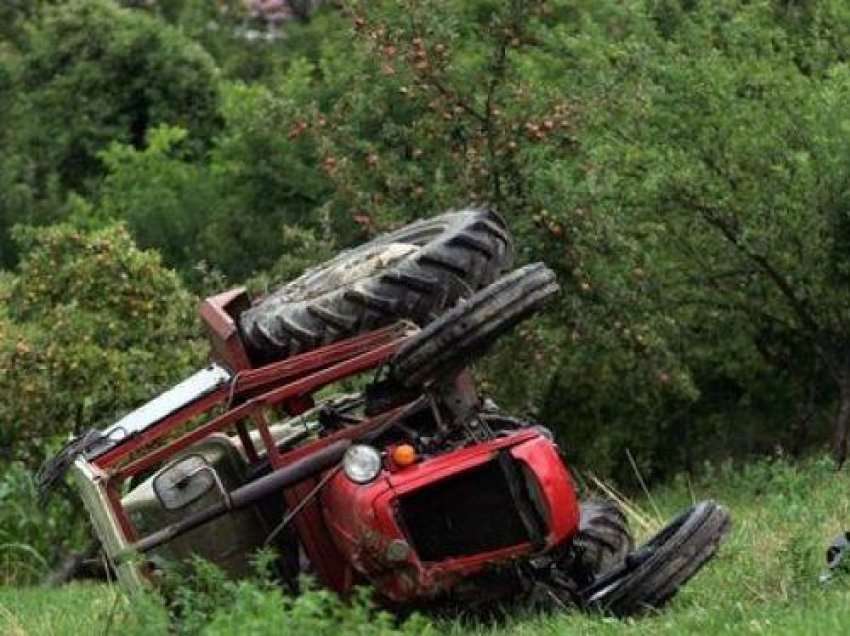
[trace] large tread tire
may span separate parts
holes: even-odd
[[[627,557],[623,566],[601,577],[582,593],[587,607],[622,617],[634,615],[660,608],[715,555],[721,542],[731,527],[731,519],[727,510],[713,501],[704,501],[692,507],[680,515],[635,552]]]
[[[478,358],[502,335],[539,310],[543,304],[559,290],[554,273],[542,263],[535,263],[514,271],[465,300],[427,326],[402,346],[391,362],[391,377],[400,385],[410,388],[420,387],[439,379],[449,377]]]
[[[280,360],[405,318],[422,326],[463,298],[489,284],[511,266],[513,253],[512,241],[504,222],[498,214],[489,210],[469,209],[421,220],[347,251],[282,286],[243,313],[239,320],[244,342],[251,358],[257,363]]]
[[[578,566],[585,573],[594,579],[603,573],[621,564],[629,553],[634,549],[634,541],[628,525],[627,519],[622,509],[615,501],[608,499],[596,499],[580,503],[581,514],[578,530],[573,540],[573,544],[578,560]]]

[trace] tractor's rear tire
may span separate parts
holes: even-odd
[[[638,614],[661,607],[715,555],[721,542],[731,527],[730,516],[726,509],[712,501],[704,501],[686,510],[636,551],[628,555],[622,565],[601,576],[581,593],[585,607],[622,617]]]
[[[402,346],[391,362],[391,377],[402,386],[412,388],[426,385],[436,380],[450,377],[482,355],[496,339],[539,310],[544,303],[558,291],[559,287],[551,270],[541,263],[535,263],[514,271],[466,299],[431,323]]]
[[[416,222],[345,252],[279,288],[240,316],[240,325],[247,350],[255,364],[281,359],[404,319],[423,325],[463,298],[488,285],[510,266],[512,261],[512,242],[504,221],[494,211],[473,209],[443,214]]]
[[[617,503],[608,499],[597,499],[581,502],[580,506],[581,514],[578,532],[573,540],[577,561],[576,565],[585,573],[594,579],[603,573],[621,564],[627,555],[634,547],[634,541],[625,514]]]

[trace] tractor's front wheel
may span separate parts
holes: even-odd
[[[404,344],[391,361],[390,369],[391,377],[403,387],[418,388],[446,378],[450,378],[482,356],[498,338],[535,313],[559,290],[554,273],[542,263],[535,263],[515,270],[462,301],[428,325]]]
[[[730,515],[725,508],[712,501],[703,501],[682,513],[638,549],[626,556],[622,564],[603,574],[578,594],[585,608],[623,617],[660,608],[714,556],[731,525]]]

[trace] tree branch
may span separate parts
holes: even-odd
[[[688,205],[697,211],[708,224],[716,229],[739,253],[759,267],[759,268],[778,289],[788,304],[806,328],[816,332],[820,332],[820,327],[809,309],[797,296],[793,288],[784,277],[769,261],[766,257],[749,249],[741,242],[736,229],[727,224],[713,208],[694,201],[689,201]]]

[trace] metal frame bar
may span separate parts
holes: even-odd
[[[276,406],[291,398],[303,396],[350,375],[373,368],[388,360],[400,345],[400,341],[394,341],[370,351],[269,391],[246,401],[162,447],[154,450],[117,471],[115,475],[119,480],[138,474],[215,432],[219,432],[255,414],[262,407]],[[185,420],[178,420],[170,423],[167,428],[156,431],[157,435],[147,435],[143,433],[141,443],[129,443],[119,458],[160,438]],[[278,468],[274,461],[277,450],[266,423],[262,421],[257,423],[273,467]]]
[[[222,428],[244,418],[246,414],[263,405],[276,405],[288,399],[300,398],[349,375],[373,368],[388,360],[410,333],[409,327],[403,324],[392,326],[259,368],[239,371],[229,385],[220,388],[181,409],[94,459],[93,463],[105,470],[112,468],[129,455],[162,438],[190,419],[222,404],[239,401],[253,395],[249,400],[212,420]],[[222,429],[209,426],[213,423],[206,424],[208,434]],[[238,410],[246,404],[254,404],[253,408]],[[220,425],[224,419],[228,423]],[[237,418],[232,416],[238,411]],[[262,424],[259,429],[262,436]]]
[[[125,480],[154,466],[213,433],[235,426],[250,460],[256,461],[259,456],[245,425],[248,418],[252,419],[265,447],[272,469],[278,471],[295,461],[323,449],[340,440],[354,440],[384,425],[401,411],[405,406],[395,408],[369,420],[281,454],[273,438],[262,409],[281,405],[291,412],[300,411],[313,392],[346,377],[375,368],[389,360],[416,328],[408,324],[401,323],[262,367],[238,369],[231,382],[187,405],[92,460],[93,467],[105,473],[104,485],[109,508],[127,542],[134,543],[141,539],[121,503],[120,486]],[[341,567],[336,548],[323,525],[319,508],[312,501],[294,521],[307,551],[321,579],[335,588],[342,590],[348,573]],[[190,420],[222,405],[228,410],[161,447],[128,461],[132,455],[165,438]],[[300,506],[303,496],[312,486],[312,480],[285,489],[282,494],[289,506]]]
[[[140,539],[121,503],[120,485],[128,478],[149,469],[205,437],[234,426],[249,460],[256,463],[260,456],[246,425],[249,417],[258,432],[273,470],[278,471],[295,461],[325,448],[340,440],[353,440],[382,426],[401,411],[399,407],[362,423],[281,454],[270,431],[263,409],[281,406],[292,416],[312,403],[311,394],[329,384],[385,363],[416,329],[411,323],[399,323],[280,361],[255,368],[241,338],[237,316],[251,304],[244,289],[238,288],[206,299],[198,310],[211,339],[213,357],[227,366],[234,375],[229,383],[201,397],[122,441],[91,461],[92,468],[103,473],[108,506],[127,542],[135,543]],[[289,506],[304,506],[295,521],[300,536],[321,580],[337,589],[343,589],[350,572],[340,566],[341,558],[324,525],[316,502],[301,503],[313,480],[284,489],[283,495]],[[226,411],[159,448],[150,450],[139,457],[133,455],[162,440],[194,418],[223,406]]]

